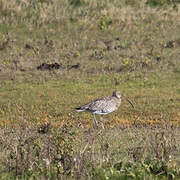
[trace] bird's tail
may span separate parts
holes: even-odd
[[[81,108],[83,107],[79,107],[74,109],[76,110],[74,111],[81,112],[82,112],[86,110],[87,109]]]
[[[78,112],[81,112],[89,110],[89,104],[86,104],[80,107],[74,109]]]

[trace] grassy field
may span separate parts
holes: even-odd
[[[180,179],[180,135],[179,131],[180,117],[180,24],[179,1],[161,0],[142,0],[138,1],[132,0],[117,1],[107,0],[90,1],[84,0],[51,0],[25,1],[1,0],[0,7],[0,65],[0,179]],[[135,106],[134,110],[127,102],[122,102],[119,110],[104,117],[105,130],[93,128],[93,116],[88,113],[77,113],[73,109],[88,102],[95,98],[103,96],[110,96],[114,90],[118,90],[132,101]],[[43,69],[38,68],[44,63],[50,65],[57,63],[59,68]]]

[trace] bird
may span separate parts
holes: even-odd
[[[96,119],[96,114],[99,115],[100,115],[100,122],[102,126],[103,130],[104,129],[103,116],[104,115],[108,114],[118,109],[121,103],[121,100],[126,100],[134,109],[134,106],[130,100],[121,94],[121,92],[116,90],[117,91],[113,91],[112,96],[107,96],[99,98],[96,99],[82,106],[75,108],[76,111],[79,112],[87,111],[91,113],[93,115],[94,121],[94,127],[97,128],[98,126],[97,120]]]

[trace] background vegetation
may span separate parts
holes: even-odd
[[[138,1],[132,0],[66,0],[62,1],[56,0],[0,0],[0,7],[0,122],[0,179],[161,179],[180,179],[180,170],[179,122],[180,116],[180,36],[180,17],[178,0],[142,0]],[[74,108],[95,98],[112,94],[115,89],[119,90],[134,103],[135,109],[123,102],[119,110],[104,117],[105,130],[99,129],[93,129],[93,120],[91,114],[74,112]]]

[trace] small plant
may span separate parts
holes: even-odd
[[[146,4],[147,4],[153,7],[159,7],[163,6],[172,5],[173,1],[171,0],[147,0]]]
[[[166,134],[168,133],[165,132],[158,132],[154,134],[155,135],[151,137],[152,139],[150,140],[150,144],[152,151],[152,152],[155,156],[155,158],[160,160],[163,161],[168,161],[171,156],[176,150],[176,139],[174,137],[173,133]]]
[[[112,20],[107,18],[107,16],[103,16],[100,18],[99,27],[101,30],[107,29],[106,28],[110,25],[112,25]]]
[[[75,6],[73,7],[77,7],[81,6],[86,5],[86,4],[87,3],[82,0],[69,0],[70,5]]]
[[[125,58],[124,60],[123,58],[122,65],[126,67],[130,66],[132,62],[131,61],[129,58]]]

